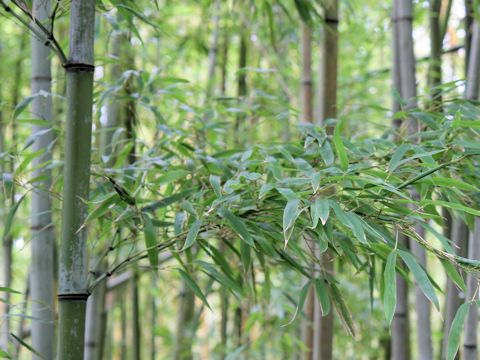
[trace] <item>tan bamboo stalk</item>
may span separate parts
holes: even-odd
[[[472,37],[472,41],[470,51],[470,57],[468,63],[467,79],[465,97],[469,100],[477,100],[479,95],[480,67],[480,23],[475,19],[473,24]],[[478,306],[470,306],[468,314],[465,323],[464,353],[463,356],[464,360],[474,360],[478,359],[478,346],[477,342],[478,334]],[[470,234],[468,249],[468,257],[473,260],[480,260],[480,218],[475,218],[475,231]],[[467,274],[467,300],[478,300],[479,282],[478,274]]]
[[[302,21],[300,30],[301,40],[301,61],[302,65],[301,88],[301,92],[302,120],[306,122],[313,122],[313,92],[312,69],[312,52],[311,29],[309,25]],[[314,322],[315,296],[314,288],[312,287],[308,293],[304,308],[305,319],[302,325],[302,338],[306,348],[303,354],[303,359],[307,360],[311,360],[313,352]],[[308,247],[315,251],[314,246],[314,241],[310,241]]]
[[[327,123],[328,119],[335,119],[337,116],[337,105],[338,51],[338,22],[339,4],[338,0],[333,0],[326,3],[324,7],[325,23],[321,45],[321,59],[319,71],[319,80],[318,96],[319,112],[318,123],[326,127],[327,134],[333,134],[333,127]],[[313,360],[331,360],[333,357],[333,344],[334,322],[333,310],[327,315],[322,318],[321,307],[317,298],[314,305]],[[319,256],[323,270],[330,275],[334,275],[334,257],[332,251],[328,250]]]
[[[35,158],[32,162],[33,170],[32,179],[42,178],[33,182],[34,186],[31,202],[31,231],[32,235],[31,246],[31,273],[32,327],[31,331],[32,343],[33,348],[45,359],[54,359],[54,247],[55,241],[52,221],[50,192],[51,182],[51,171],[47,165],[53,159],[50,146],[53,140],[53,133],[50,126],[35,126],[31,129],[33,134],[39,134],[32,146],[33,151],[44,150],[43,154]],[[52,117],[51,72],[50,49],[33,35],[31,42],[32,50],[31,88],[34,99],[32,103],[32,114],[36,118],[51,122]],[[40,0],[33,0],[33,12],[38,20],[45,24],[49,21],[50,9],[50,1]],[[34,354],[33,359],[40,359],[40,357]]]
[[[468,75],[468,65],[470,57],[470,52],[472,40],[472,31],[474,19],[473,12],[473,6],[474,0],[465,0],[465,14],[466,14],[464,22],[465,30],[465,77],[469,76]]]
[[[302,68],[301,91],[302,117],[304,122],[313,122],[313,92],[312,69],[312,65],[311,30],[309,25],[303,22],[301,24],[301,54]]]
[[[213,30],[211,36],[209,53],[208,54],[207,79],[207,83],[205,97],[207,101],[212,96],[215,84],[215,72],[217,64],[218,47],[220,30],[220,22],[221,0],[215,0],[214,4],[213,13]]]
[[[69,33],[70,47],[68,62],[65,66],[67,74],[67,101],[68,113],[66,127],[64,167],[64,185],[62,211],[62,238],[60,250],[59,285],[59,318],[58,341],[58,357],[63,360],[82,360],[84,351],[85,313],[88,294],[87,287],[86,228],[80,230],[86,217],[86,207],[85,200],[89,198],[90,163],[93,95],[93,56],[95,9],[95,0],[72,0],[70,7],[70,29]]]
[[[410,359],[409,317],[408,310],[408,286],[406,280],[398,274],[396,276],[396,286],[397,290],[396,299],[396,306],[393,317],[391,333],[391,352],[393,360],[405,360]],[[395,94],[393,104],[393,112],[395,113],[401,110],[401,105],[397,96],[402,96],[402,84],[405,80],[402,75],[401,56],[403,49],[401,23],[411,21],[411,17],[406,17],[400,12],[399,8],[402,1],[394,1],[392,14],[393,28],[393,85]],[[402,246],[408,246],[408,239],[402,234],[398,234],[398,243]],[[402,120],[394,118],[393,123],[394,127],[400,130]]]
[[[463,360],[478,360],[478,306],[474,305],[469,307],[469,311],[465,323],[465,334],[463,348]],[[469,255],[469,259],[476,260],[480,260],[480,219],[478,216],[475,220],[475,230],[470,233],[468,249]],[[479,299],[479,281],[478,274],[474,273],[467,273],[467,299],[470,300],[475,301]]]
[[[8,307],[10,295],[7,291],[2,294],[2,300],[0,303],[0,307],[1,315],[4,320],[1,325],[0,330],[0,348],[7,352],[8,342]],[[5,265],[8,260],[7,255],[8,248],[6,248],[4,242],[2,241],[1,267],[2,271],[1,284],[6,287],[9,280],[7,266]],[[2,110],[0,107],[0,153],[5,152],[5,132],[6,128],[4,122],[4,115]],[[7,203],[7,199],[2,196],[2,222],[4,221],[7,213],[8,204]],[[0,161],[1,180],[3,180],[6,171],[5,160]],[[1,83],[0,86],[0,101],[2,101],[2,94]],[[2,45],[0,42],[0,57],[2,54]]]
[[[441,30],[440,14],[442,1],[440,0],[430,0],[429,20],[430,26],[430,45],[431,49],[430,52],[429,67],[428,80],[431,91],[430,97],[431,95],[432,104],[435,108],[439,105],[441,105],[441,90],[438,88],[442,81],[442,46],[443,40]]]

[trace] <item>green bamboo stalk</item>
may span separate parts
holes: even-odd
[[[72,0],[71,5],[69,38],[70,42],[68,62],[65,66],[67,73],[67,121],[65,145],[64,172],[64,184],[62,214],[63,219],[62,228],[62,238],[60,250],[59,285],[59,304],[58,357],[63,360],[83,360],[86,304],[88,298],[86,268],[86,228],[80,229],[86,217],[86,208],[85,201],[89,196],[93,90],[93,57],[95,6],[95,0]]]
[[[49,193],[51,185],[51,171],[47,165],[51,161],[52,157],[50,146],[53,140],[53,133],[51,129],[52,110],[51,83],[51,70],[50,49],[34,36],[31,37],[32,55],[31,90],[34,97],[32,104],[32,112],[35,118],[48,121],[49,125],[32,127],[32,133],[38,135],[32,146],[33,151],[44,150],[43,154],[35,158],[32,163],[33,169],[32,179],[42,178],[33,182],[34,188],[31,201],[31,231],[32,235],[31,246],[32,253],[31,260],[31,274],[32,324],[31,332],[33,348],[45,359],[54,359],[54,246],[55,242],[51,211],[51,201]],[[49,20],[50,10],[50,1],[40,0],[33,0],[33,11],[38,21],[44,23]],[[34,354],[32,359],[40,359],[40,357]]]

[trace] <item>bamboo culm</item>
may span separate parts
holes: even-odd
[[[31,332],[33,348],[45,359],[54,359],[54,250],[55,242],[51,211],[50,189],[51,185],[51,171],[48,165],[52,158],[51,147],[53,140],[53,133],[51,129],[52,113],[51,80],[51,68],[50,51],[48,47],[32,35],[32,50],[31,92],[34,97],[32,104],[32,113],[34,117],[49,122],[47,126],[33,126],[32,134],[37,135],[32,146],[34,152],[44,149],[44,152],[32,161],[33,170],[32,179],[42,179],[35,181],[31,201],[31,231],[32,235],[31,248],[32,254],[31,258],[30,281],[32,308],[32,323]],[[49,18],[50,10],[50,1],[40,0],[33,0],[33,10],[38,20],[43,22]],[[33,359],[41,359],[37,355],[33,354]]]
[[[63,360],[82,360],[84,349],[85,317],[86,305],[88,296],[87,287],[87,278],[86,229],[81,229],[86,216],[86,206],[85,201],[89,196],[92,115],[93,93],[93,55],[95,12],[95,0],[72,0],[71,4],[69,37],[70,41],[68,62],[65,66],[67,74],[67,113],[64,166],[64,183],[62,213],[62,222],[59,275],[59,318],[58,341],[58,357]]]

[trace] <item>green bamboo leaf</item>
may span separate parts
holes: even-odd
[[[312,205],[311,206],[310,210],[313,223],[313,228],[317,228],[316,227],[320,218],[322,225],[325,225],[327,221],[329,216],[330,206],[329,200],[323,199],[316,199]]]
[[[9,211],[5,220],[4,227],[3,237],[3,241],[5,241],[10,234],[13,223],[14,218],[17,211],[20,205],[25,198],[27,194],[23,194],[19,200],[15,202]]]
[[[316,279],[315,280],[315,288],[318,300],[319,300],[321,306],[321,310],[322,316],[327,316],[330,311],[330,302],[327,289],[325,285],[324,279],[318,278]]]
[[[315,194],[318,190],[320,186],[320,180],[321,174],[318,172],[316,172],[312,174],[311,178],[311,182],[313,190],[313,191]]]
[[[182,278],[185,282],[186,284],[194,293],[203,303],[206,306],[211,310],[212,310],[205,296],[201,290],[196,283],[188,273],[181,269],[178,269],[179,272]]]
[[[25,342],[19,337],[12,333],[10,333],[11,336],[24,347],[41,359],[45,359],[43,356],[30,345]]]
[[[348,165],[349,163],[347,154],[345,148],[344,144],[341,138],[341,132],[343,123],[339,122],[335,128],[334,131],[333,140],[333,144],[338,157],[340,162],[340,166],[342,170],[346,171],[348,169]]]
[[[0,292],[5,292],[17,294],[22,294],[22,293],[13,289],[6,287],[0,287]]]
[[[390,161],[388,168],[390,172],[393,172],[399,165],[401,160],[407,151],[411,148],[411,144],[401,144],[396,150],[393,154]]]
[[[219,198],[222,196],[221,189],[221,180],[219,176],[214,175],[210,175],[210,179],[209,177],[210,183],[214,191],[218,198]]]
[[[227,209],[222,209],[221,214],[228,222],[230,226],[240,237],[244,242],[250,246],[254,246],[254,242],[244,222],[241,218],[236,216]]]
[[[249,245],[242,241],[240,244],[240,250],[241,258],[243,266],[245,272],[247,272],[250,267],[251,263],[251,256],[250,249],[251,249],[250,245]]]
[[[296,220],[300,214],[299,205],[301,200],[297,199],[293,199],[288,201],[283,213],[283,230],[285,241],[285,246],[287,244],[292,232],[288,230],[293,230],[294,225]]]
[[[150,215],[145,215],[144,218],[144,228],[143,228],[145,243],[147,250],[147,255],[151,265],[154,268],[158,267],[158,252],[156,248],[157,240],[157,236],[155,227],[153,225],[152,221],[149,216]]]
[[[405,263],[413,274],[418,284],[422,291],[429,300],[434,304],[437,309],[439,309],[439,302],[434,289],[428,277],[425,272],[415,259],[410,253],[400,250],[399,253]]]
[[[14,110],[13,117],[15,119],[22,113],[37,96],[40,96],[38,95],[34,95],[25,98],[16,105]]]
[[[471,303],[468,302],[461,305],[458,310],[452,323],[449,333],[447,347],[447,360],[454,360],[460,345],[461,335],[467,314],[468,314]]]
[[[454,266],[449,261],[444,259],[439,259],[442,264],[447,274],[450,278],[462,291],[466,293],[466,285],[462,277],[458,272]]]
[[[0,349],[0,358],[8,359],[12,359],[12,356],[6,352],[4,350]]]
[[[111,210],[110,206],[113,204],[117,203],[119,200],[118,194],[115,192],[111,192],[110,195],[105,198],[103,202],[94,209],[87,217],[84,223],[85,224],[87,224],[96,219],[102,216]]]
[[[186,240],[184,245],[182,249],[182,251],[187,249],[193,245],[197,238],[200,229],[202,225],[202,220],[196,220],[191,226],[187,234]]]
[[[363,221],[356,214],[352,212],[351,212],[346,213],[346,214],[349,221],[349,226],[351,229],[356,238],[362,243],[367,243],[366,238],[365,232],[363,226]]]
[[[335,284],[330,283],[331,298],[334,303],[336,309],[340,319],[343,325],[347,332],[351,337],[355,336],[355,330],[351,314],[339,290]]]
[[[320,154],[326,166],[329,166],[333,164],[334,160],[334,155],[332,147],[329,140],[325,140],[320,149]]]
[[[303,287],[301,290],[299,298],[295,312],[292,318],[288,323],[283,326],[286,326],[292,324],[295,320],[300,312],[303,311],[305,301],[312,282],[311,278]]]
[[[384,295],[383,293],[384,310],[387,322],[390,325],[392,321],[396,305],[396,281],[395,276],[396,258],[397,252],[394,250],[388,255],[383,276],[384,280]]]
[[[465,212],[476,216],[480,216],[480,210],[477,210],[473,208],[462,205],[462,204],[439,200],[431,200],[425,199],[420,202],[421,205],[427,205],[442,206],[448,208]]]
[[[181,179],[186,177],[190,172],[186,170],[172,170],[165,174],[166,175],[160,176],[157,180],[158,185],[162,185]]]

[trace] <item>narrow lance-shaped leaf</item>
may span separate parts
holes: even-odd
[[[28,344],[19,337],[12,333],[10,333],[11,336],[24,347],[41,359],[44,359],[44,357],[30,345]]]
[[[285,326],[289,325],[294,322],[298,315],[303,309],[306,298],[311,285],[313,280],[309,280],[303,287],[301,291],[295,312],[292,318],[288,323],[283,326]]]
[[[392,321],[395,309],[396,303],[396,283],[395,274],[396,258],[397,252],[394,250],[388,255],[385,267],[383,279],[384,281],[384,293],[383,298],[384,306],[384,310],[387,322],[390,325]]]
[[[321,310],[322,316],[327,316],[330,311],[330,301],[328,295],[327,289],[325,285],[325,283],[323,279],[317,279],[319,278],[315,279],[315,290],[321,306]]]
[[[191,226],[187,234],[186,240],[182,250],[183,250],[187,249],[193,245],[198,235],[202,222],[201,220],[196,220]]]
[[[419,286],[427,298],[434,304],[437,309],[439,309],[439,302],[432,285],[425,272],[422,268],[416,261],[414,257],[410,253],[403,251],[399,251],[399,253],[405,263],[413,274]]]
[[[212,310],[205,296],[194,280],[192,279],[190,275],[183,270],[182,269],[178,269],[179,272],[182,278],[190,289],[194,292],[194,293],[204,304],[206,306],[211,310]]]
[[[10,233],[14,218],[15,215],[20,205],[24,198],[25,198],[26,194],[24,194],[18,201],[14,203],[8,214],[4,224],[4,228],[3,239],[5,240],[8,236]]]
[[[327,221],[329,216],[329,212],[330,208],[329,201],[325,199],[316,199],[314,203],[311,206],[311,213],[312,221],[313,223],[312,228],[316,228],[319,218],[321,221],[322,225],[325,225]]]
[[[223,216],[228,222],[231,228],[239,235],[241,239],[249,245],[254,247],[254,242],[247,228],[242,219],[236,216],[227,209],[224,209],[220,212]]]
[[[221,180],[219,176],[212,175],[211,174],[209,179],[213,189],[218,198],[222,196],[221,191]]]
[[[143,227],[146,249],[147,247],[147,252],[148,258],[152,267],[156,268],[158,265],[158,252],[155,246],[157,238],[156,235],[156,231],[150,218],[147,214],[144,217],[144,229]]]
[[[451,360],[455,359],[460,343],[462,330],[465,322],[466,317],[468,313],[471,304],[472,303],[468,302],[461,305],[457,312],[450,328],[447,346],[447,360]]]
[[[288,231],[293,228],[295,221],[298,217],[300,213],[299,209],[300,199],[293,199],[288,201],[283,213],[283,229],[285,241],[285,246],[287,245],[290,235],[291,237],[291,232]]]

